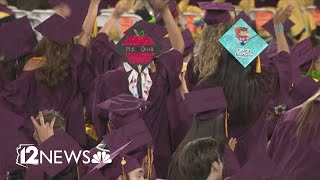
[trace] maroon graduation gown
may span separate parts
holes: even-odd
[[[143,119],[145,119],[147,127],[148,127],[154,139],[155,151],[155,165],[158,178],[166,178],[167,174],[167,168],[169,164],[171,155],[170,148],[169,123],[167,114],[166,101],[168,95],[175,91],[175,89],[178,85],[177,77],[180,71],[181,71],[183,58],[182,54],[175,50],[172,50],[159,56],[155,61],[156,69],[156,73],[149,72],[153,83],[153,84],[149,93],[150,95],[148,99],[151,103],[151,104],[143,115]],[[100,76],[97,80],[95,97],[94,98],[93,117],[93,121],[97,131],[98,137],[101,138],[106,132],[107,123],[106,119],[108,118],[107,113],[103,110],[96,107],[97,104],[123,93],[131,94],[128,88],[128,79],[130,72],[127,72],[122,68],[108,72]]]
[[[86,47],[79,45],[75,45],[70,55],[71,77],[68,81],[63,84],[53,88],[49,88],[36,80],[36,70],[30,71],[26,71],[16,80],[7,85],[0,94],[0,103],[12,110],[14,112],[26,119],[25,126],[28,131],[27,135],[31,140],[34,129],[29,116],[36,116],[40,110],[50,109],[54,109],[60,113],[66,120],[66,129],[68,133],[82,145],[85,145],[86,141],[83,111],[83,93],[87,92],[91,82],[95,78],[85,59],[86,55]]]
[[[319,165],[320,167],[320,160],[319,131],[315,137],[311,137],[304,133],[302,133],[299,140],[298,140],[296,135],[297,127],[296,123],[298,114],[300,113],[301,108],[297,107],[287,112],[279,121],[276,127],[268,148],[269,155],[276,164],[284,171],[288,174],[293,176],[304,177],[313,177],[314,180],[320,178]],[[318,118],[320,114],[316,114],[310,118]],[[319,112],[320,105],[316,105],[317,113]]]

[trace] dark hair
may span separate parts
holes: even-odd
[[[215,139],[216,141],[220,143],[220,147],[219,147],[221,154],[225,151],[224,150],[226,139],[224,124],[224,114],[222,114],[215,118],[209,119],[206,121],[199,121],[199,120],[195,118],[190,129],[185,137],[182,142],[181,142],[173,155],[172,160],[169,167],[168,176],[168,180],[185,180],[185,177],[180,173],[179,168],[179,164],[178,160],[181,152],[185,145],[192,141],[193,141],[200,138],[210,137]]]
[[[188,177],[188,179],[193,180],[205,180],[210,174],[213,161],[214,162],[216,162],[220,163],[220,159],[219,144],[216,140],[210,137],[206,137],[208,138],[204,138],[198,139],[188,143],[183,149],[179,157],[179,169],[181,173],[184,177]]]
[[[54,117],[56,118],[54,126],[54,130],[61,129],[61,128],[65,128],[66,123],[64,118],[56,111],[52,110],[44,110],[42,111],[45,123],[51,123],[51,122]],[[37,123],[40,124],[40,118],[38,115],[36,118]]]
[[[46,61],[44,65],[38,69],[36,76],[37,80],[49,87],[53,87],[58,85],[66,81],[70,78],[71,74],[69,59],[70,53],[74,45],[73,41],[65,45],[61,45],[53,41],[52,41],[45,37],[44,36],[36,47],[34,51],[28,58],[30,59],[33,57],[44,57]]]
[[[199,88],[207,88],[214,87],[218,86],[223,87],[225,96],[227,100],[228,104],[228,113],[230,114],[228,122],[228,127],[246,127],[251,122],[257,119],[264,106],[258,99],[265,98],[263,97],[259,97],[260,93],[265,93],[269,92],[270,88],[271,81],[269,82],[274,77],[268,69],[263,69],[262,73],[256,73],[255,69],[256,65],[256,61],[252,62],[248,67],[244,68],[230,53],[225,50],[222,50],[218,67],[216,72],[207,78],[200,81],[198,85]]]

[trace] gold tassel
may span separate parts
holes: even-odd
[[[228,136],[228,117],[229,119],[228,109],[226,109],[225,114],[225,132],[227,138]]]
[[[262,72],[261,67],[261,61],[260,54],[257,58],[256,69],[256,73],[261,73]]]
[[[95,37],[96,37],[98,33],[98,29],[97,18],[96,19],[94,25],[92,36]]]
[[[152,175],[152,167],[151,156],[151,152],[150,145],[148,145],[147,156],[148,170],[147,171],[148,175],[148,179],[150,179]]]
[[[124,167],[126,164],[126,159],[125,161],[124,157],[122,157],[121,166],[122,164],[122,172],[123,176],[122,180],[126,180],[126,176]]]

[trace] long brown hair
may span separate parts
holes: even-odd
[[[58,85],[66,81],[70,78],[71,74],[70,68],[69,57],[71,51],[74,45],[73,41],[65,45],[61,45],[54,42],[45,37],[44,37],[39,43],[30,57],[27,57],[30,59],[34,57],[44,57],[45,61],[44,65],[38,69],[36,76],[37,80],[49,87],[53,87]]]
[[[316,134],[320,126],[319,117],[317,118],[315,117],[320,115],[319,102],[320,104],[320,90],[314,94],[314,95],[301,105],[296,108],[301,108],[301,110],[297,117],[297,124],[298,128],[296,133],[297,137],[300,137],[302,133],[305,133],[313,138]]]
[[[219,40],[222,36],[231,26],[233,22],[233,20],[230,21],[226,23],[221,23],[213,25],[205,25],[204,29],[203,30],[201,39],[199,43],[199,46],[196,53],[194,65],[194,71],[198,74],[200,79],[204,79],[215,72],[218,66],[219,61],[221,53],[221,52],[223,48],[219,41]]]

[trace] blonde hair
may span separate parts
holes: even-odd
[[[308,135],[315,136],[319,128],[319,123],[317,118],[314,118],[314,116],[317,116],[317,112],[319,113],[320,111],[316,109],[316,103],[319,103],[320,99],[320,90],[318,90],[314,95],[305,102],[296,108],[301,108],[301,110],[297,117],[297,126],[298,126],[296,134],[298,138],[303,132],[306,132]]]
[[[195,60],[194,71],[199,75],[199,79],[204,79],[215,72],[217,68],[222,50],[223,48],[219,41],[219,40],[224,33],[230,28],[233,23],[233,20],[226,23],[221,23],[213,25],[205,25],[204,29],[203,30],[201,39],[199,43],[195,58]]]

